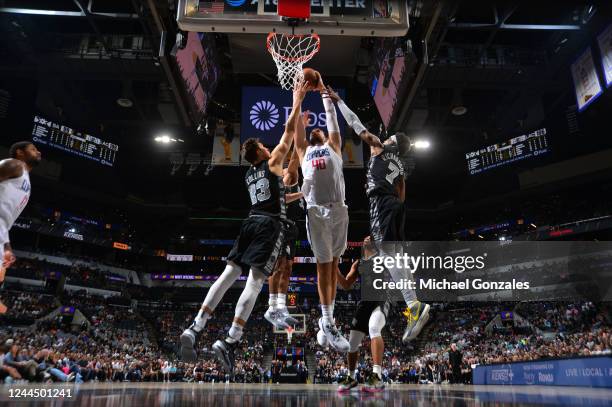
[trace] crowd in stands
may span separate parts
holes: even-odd
[[[3,290],[0,295],[9,308],[0,327],[0,379],[7,381],[175,381],[220,382],[230,380],[253,383],[279,381],[284,373],[298,372],[303,381],[311,371],[314,383],[336,383],[348,373],[346,355],[318,346],[316,339],[318,310],[313,306],[307,314],[305,335],[295,335],[291,346],[303,348],[303,354],[297,359],[279,357],[273,353],[286,343],[286,336],[273,334],[271,327],[263,317],[266,306],[262,300],[255,309],[236,354],[236,372],[231,379],[214,357],[210,345],[226,334],[234,312],[232,303],[220,304],[213,319],[209,321],[198,345],[200,358],[196,364],[182,363],[178,357],[178,334],[189,324],[199,305],[167,303],[143,304],[135,308],[122,297],[101,297],[79,292],[56,297],[35,292]],[[383,336],[385,343],[383,377],[390,382],[413,383],[469,382],[475,365],[547,358],[611,354],[612,336],[610,307],[606,303],[575,302],[537,302],[527,303],[434,304],[430,323],[416,342],[409,346],[400,343],[405,321],[399,304],[391,310]],[[348,335],[354,304],[348,302],[336,306],[336,323]],[[361,381],[372,368],[370,344],[367,338],[362,343],[359,365]],[[460,377],[453,375],[449,360],[450,343],[456,343],[463,356]],[[60,305],[75,307],[77,311],[72,319],[61,316],[43,318]],[[314,355],[314,366],[307,366],[307,354]],[[503,313],[511,313],[513,318],[500,319]]]

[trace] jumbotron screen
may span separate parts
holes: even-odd
[[[489,146],[466,154],[467,163],[470,174],[477,174],[487,170],[529,158],[538,156],[549,152],[549,146],[546,128],[542,128],[531,133],[512,138],[502,143],[494,144]]]
[[[32,134],[32,140],[36,143],[56,148],[71,154],[86,158],[108,166],[113,166],[119,149],[118,145],[111,143],[85,133],[78,132],[71,128],[51,121],[39,116],[35,116]]]

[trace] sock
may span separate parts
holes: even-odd
[[[382,380],[382,370],[380,365],[373,365],[373,373],[377,374],[378,378]]]
[[[268,301],[269,306],[271,309],[275,309],[277,305],[277,294],[275,293],[270,293],[269,298],[269,303]]]
[[[210,319],[211,316],[202,309],[200,309],[194,321],[196,323],[195,324],[192,329],[197,332],[201,332],[204,328],[208,319]]]
[[[331,305],[330,303],[331,311],[331,317],[333,322],[335,323],[334,313],[335,305],[335,297],[332,301]]]
[[[285,309],[286,307],[286,299],[287,295],[285,294],[279,294],[281,293],[277,294],[277,301],[276,308],[279,309]]]
[[[407,301],[407,306],[412,309],[414,307],[419,304],[419,301],[417,300]]]
[[[232,343],[239,342],[243,334],[243,326],[235,322],[233,322],[228,334],[227,342]]]
[[[328,322],[333,323],[333,312],[332,310],[333,306],[331,305],[326,305],[320,304],[323,320]]]

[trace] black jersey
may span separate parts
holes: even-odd
[[[368,197],[375,195],[393,195],[398,196],[395,187],[399,177],[405,175],[404,166],[399,157],[397,145],[384,145],[383,151],[379,154],[370,158],[368,166],[367,179],[367,186],[366,193]]]
[[[245,181],[251,200],[251,215],[262,215],[286,218],[285,197],[285,191],[282,177],[278,176],[271,172],[267,160],[265,160],[255,166],[251,166],[247,172],[245,177]]]
[[[303,220],[305,216],[304,211],[305,210],[304,206],[304,202],[302,198],[287,204],[287,218],[293,221]],[[298,182],[294,185],[286,187],[286,194],[296,193],[300,192],[300,188]]]

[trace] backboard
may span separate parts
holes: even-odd
[[[185,31],[258,34],[272,32],[283,33],[355,36],[396,37],[405,35],[408,30],[408,7],[406,0],[311,0],[311,18],[296,27],[289,26],[277,13],[277,0],[221,0],[211,1],[189,0],[179,0],[177,15],[178,26]]]

